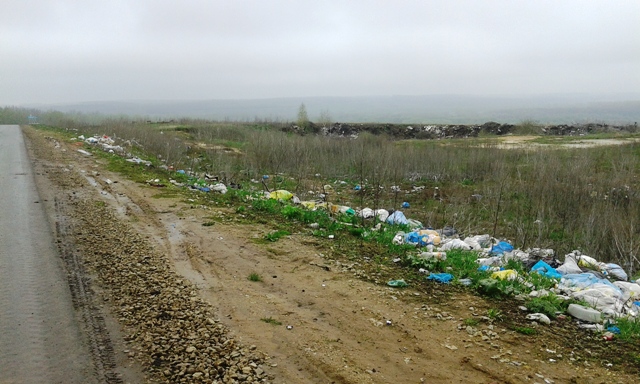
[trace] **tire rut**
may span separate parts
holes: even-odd
[[[75,247],[73,241],[73,226],[68,219],[68,209],[65,202],[55,197],[55,213],[56,219],[55,226],[58,249],[66,270],[68,284],[71,292],[73,307],[82,317],[82,327],[87,338],[92,361],[97,378],[102,382],[112,384],[124,383],[122,379],[116,371],[116,360],[113,345],[102,312],[95,304],[95,294],[91,287],[91,280],[86,271],[80,254]]]

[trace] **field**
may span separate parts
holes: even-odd
[[[120,121],[113,121],[97,126],[73,126],[86,133],[110,136],[131,143],[130,151],[146,155],[157,166],[164,165],[176,170],[181,169],[201,176],[205,173],[217,176],[223,182],[241,185],[246,189],[260,189],[261,185],[249,182],[269,175],[268,189],[288,189],[303,200],[313,198],[309,191],[316,193],[327,183],[336,190],[330,197],[332,203],[357,207],[399,209],[405,200],[412,207],[406,214],[433,228],[451,226],[468,235],[488,233],[495,237],[507,239],[518,248],[538,247],[554,249],[560,257],[576,248],[603,261],[619,263],[633,275],[638,269],[640,202],[638,172],[640,168],[640,149],[636,134],[621,131],[583,136],[505,136],[483,135],[475,139],[415,140],[395,140],[388,136],[361,133],[358,138],[293,134],[281,132],[284,124],[183,122],[186,124],[133,124]],[[522,129],[531,133],[530,122]]]

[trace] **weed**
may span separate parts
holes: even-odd
[[[260,320],[268,324],[274,325],[277,326],[282,325],[282,322],[279,321],[271,317],[267,317],[269,318],[261,318]]]
[[[557,315],[557,312],[563,312],[566,307],[564,302],[554,294],[550,294],[546,296],[537,297],[530,300],[526,305],[529,310],[535,313],[542,313],[546,315],[551,319],[555,319]]]
[[[616,320],[616,326],[620,329],[620,333],[618,336],[619,339],[630,342],[637,340],[640,340],[640,319],[636,318],[635,319],[622,317]]]
[[[479,324],[479,320],[472,318],[468,318],[464,319],[463,323],[468,326],[475,326]]]
[[[532,335],[536,334],[536,330],[532,328],[528,327],[515,327],[514,330],[519,333],[526,335]]]
[[[202,226],[206,226],[206,227],[215,225],[215,222],[213,221],[208,221],[204,223],[203,222]]]
[[[262,277],[257,273],[253,272],[255,273],[251,273],[248,277],[248,281],[249,280],[253,282],[260,282],[262,281]]]
[[[281,237],[285,236],[290,235],[290,232],[282,230],[278,230],[278,231],[267,233],[264,237],[265,240],[270,242],[274,242],[278,241]]]
[[[280,208],[281,204],[278,200],[272,199],[254,199],[251,203],[251,207],[256,211],[274,214],[278,213]]]
[[[495,308],[491,308],[487,310],[487,317],[488,317],[492,320],[496,320],[498,321],[503,319],[503,314],[501,310]]]

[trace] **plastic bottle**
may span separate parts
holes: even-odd
[[[570,315],[580,320],[592,323],[600,323],[602,320],[601,316],[601,312],[594,309],[585,307],[577,304],[570,304],[567,311]]]

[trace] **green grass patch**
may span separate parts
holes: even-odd
[[[269,318],[261,318],[260,320],[268,324],[274,325],[277,326],[282,325],[282,322],[279,321],[271,317],[267,317]]]
[[[474,326],[478,325],[480,321],[478,319],[472,318],[467,318],[465,319],[464,319],[463,323],[468,326]]]
[[[272,232],[266,234],[263,239],[269,242],[275,242],[279,240],[281,238],[285,236],[290,235],[290,232],[283,230],[280,230]]]
[[[530,336],[530,335],[534,335],[536,334],[536,330],[532,328],[528,327],[515,327],[514,330],[519,333]]]
[[[629,342],[633,342],[640,341],[640,319],[622,318],[616,319],[616,326],[620,329],[620,333],[618,336],[619,339]]]
[[[255,273],[251,273],[247,278],[249,281],[256,282],[260,282],[262,281],[262,277],[259,274],[254,272]]]
[[[488,317],[492,320],[502,320],[504,315],[502,311],[498,309],[494,308],[491,308],[487,310],[487,317]]]
[[[549,318],[554,319],[557,317],[557,312],[561,313],[565,311],[568,305],[565,301],[561,299],[556,295],[552,293],[546,296],[540,297],[536,297],[530,300],[526,305],[529,310],[535,313],[542,313],[548,316]]]

